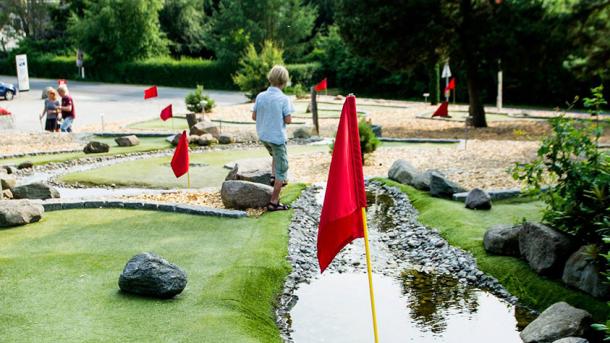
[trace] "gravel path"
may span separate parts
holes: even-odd
[[[449,245],[435,229],[427,228],[417,221],[417,212],[412,206],[407,196],[399,190],[373,182],[367,182],[367,190],[369,194],[369,235],[372,254],[373,272],[398,278],[403,271],[410,269],[431,273],[454,276],[463,284],[486,290],[514,304],[518,300],[509,294],[496,280],[478,270],[475,259],[469,253]],[[312,186],[303,192],[301,196],[293,205],[295,212],[289,230],[288,258],[293,270],[286,280],[276,311],[276,320],[283,339],[287,342],[291,342],[290,312],[298,300],[294,293],[304,283],[308,283],[320,276],[316,254],[317,227],[321,209],[322,187]],[[358,239],[342,250],[328,268],[326,273],[365,272],[363,239]]]

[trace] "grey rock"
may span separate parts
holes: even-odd
[[[521,339],[526,343],[551,343],[562,338],[577,336],[585,336],[589,329],[592,319],[591,314],[581,309],[575,308],[564,302],[559,302],[552,305],[542,312],[539,317],[529,324],[520,334]]]
[[[573,246],[569,237],[565,234],[559,232],[542,224],[529,222],[524,224],[519,234],[519,241],[520,253],[528,262],[531,268],[539,274],[548,275],[556,275],[563,269],[564,263],[573,251]]]
[[[52,186],[48,184],[39,182],[37,182],[28,184],[15,187],[12,191],[14,198],[19,199],[42,199],[59,198],[60,196],[59,192]]]
[[[266,206],[269,203],[273,189],[271,186],[246,181],[234,180],[224,181],[221,188],[221,195],[222,201],[225,207],[238,209],[259,208]]]
[[[135,146],[140,144],[140,142],[137,136],[133,135],[128,135],[130,136],[124,136],[115,138],[115,141],[119,146],[124,147]]]
[[[586,254],[587,246],[582,246],[568,258],[563,271],[562,279],[564,283],[597,297],[606,298],[610,295],[610,288],[607,282],[606,276],[602,275],[604,271],[596,260]]]
[[[30,161],[25,161],[17,165],[17,169],[20,170],[25,169],[29,169],[33,167],[33,163]]]
[[[176,134],[176,135],[168,137],[168,141],[174,146],[176,146],[178,143],[181,136],[181,134]],[[191,143],[197,143],[199,137],[197,136],[187,136],[189,141],[189,145]]]
[[[186,118],[188,126],[188,127],[192,127],[197,124],[197,117],[195,113],[188,113],[186,114]]]
[[[579,337],[567,337],[555,341],[552,343],[588,343],[590,342],[586,339]]]
[[[0,174],[0,189],[12,190],[16,185],[16,178],[13,176],[6,174]]]
[[[13,174],[17,171],[16,167],[7,165],[2,165],[4,166],[0,166],[0,175],[5,174]]]
[[[201,146],[208,146],[216,144],[218,144],[219,141],[215,138],[214,138],[212,134],[206,133],[201,135],[195,139],[197,139],[196,143]]]
[[[296,139],[307,139],[311,137],[311,129],[303,127],[299,127],[301,128],[297,128],[293,133],[293,137]]]
[[[39,204],[26,200],[0,200],[0,227],[9,227],[23,225],[39,221],[42,217],[44,210],[43,206]]]
[[[432,196],[441,197],[451,198],[453,194],[465,191],[462,187],[451,181],[441,174],[434,172],[430,173],[430,193]]]
[[[380,137],[382,137],[382,126],[380,125],[372,125],[371,128],[375,136],[379,138]]]
[[[234,168],[230,171],[225,179],[226,181],[231,180],[239,180],[252,182],[266,185],[270,185],[271,181],[271,170],[253,169],[244,169],[240,168],[239,164],[235,164]]]
[[[491,198],[489,194],[483,190],[478,188],[475,188],[470,191],[465,201],[465,207],[471,209],[478,209],[487,210],[491,209],[492,205]]]
[[[208,133],[212,135],[216,139],[220,136],[220,132],[219,128],[216,124],[208,122],[202,122],[204,121],[200,122],[199,122],[190,128],[190,135],[194,135],[199,136]]]
[[[483,244],[486,251],[495,254],[509,256],[519,256],[520,252],[519,247],[519,234],[522,228],[521,226],[507,225],[501,225],[503,224],[493,226],[487,230],[484,236]]]
[[[12,199],[14,197],[12,191],[9,189],[2,189],[1,192],[0,200],[3,199]]]
[[[235,137],[228,135],[220,135],[218,139],[218,142],[221,144],[231,144],[236,142],[236,141]]]
[[[435,169],[429,169],[422,173],[417,174],[413,180],[411,185],[419,190],[428,191],[430,190],[431,174],[434,173],[438,173],[439,175],[443,175],[441,172]]]
[[[388,173],[388,177],[392,180],[396,181],[400,183],[410,185],[415,177],[419,173],[416,169],[412,164],[405,160],[396,160],[389,169]]]
[[[133,256],[127,263],[119,278],[118,286],[124,292],[160,298],[171,298],[183,291],[187,283],[187,275],[182,269],[153,253],[146,252]]]
[[[95,141],[91,141],[84,147],[83,152],[87,154],[100,153],[104,153],[108,152],[110,148],[108,144],[100,142]]]

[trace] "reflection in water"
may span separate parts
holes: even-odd
[[[385,214],[395,203],[393,198],[388,193],[380,193],[372,191],[366,191],[368,208],[367,208],[369,224],[371,227],[375,227],[382,232],[386,232],[394,228],[394,224],[391,218]]]
[[[488,293],[460,285],[450,278],[407,271],[400,282],[392,278],[378,275],[374,276],[375,291],[380,338],[380,342],[448,342],[485,342],[504,343],[521,342],[516,329],[517,322],[515,318],[513,306]],[[344,273],[346,274],[325,274],[308,285],[303,285],[295,292],[299,300],[291,312],[293,336],[295,343],[316,342],[369,342],[373,341],[367,279],[366,274]]]

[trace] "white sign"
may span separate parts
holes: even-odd
[[[448,78],[452,76],[450,68],[448,63],[445,63],[445,64],[443,68],[442,74],[442,78]]]
[[[16,55],[17,74],[19,91],[27,91],[30,89],[29,80],[28,68],[27,61],[27,55],[24,54],[20,55]]]

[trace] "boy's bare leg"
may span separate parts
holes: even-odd
[[[272,156],[271,173],[272,178],[275,178],[275,158],[276,157]]]
[[[272,203],[277,205],[278,203],[279,205],[279,199],[280,193],[282,189],[283,183],[285,181],[277,179],[276,179],[274,184],[273,191],[270,201]]]

